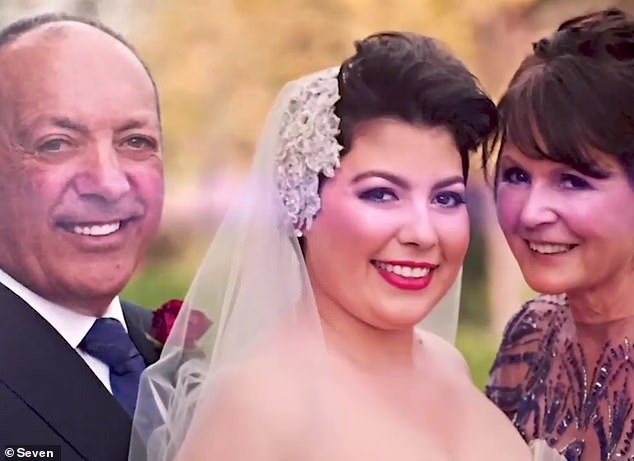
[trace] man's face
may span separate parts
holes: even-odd
[[[95,313],[103,310],[129,280],[157,230],[162,212],[164,190],[160,124],[154,88],[142,65],[127,48],[105,33],[82,24],[63,22],[43,26],[18,38],[0,51],[0,253],[0,267],[41,296],[80,312]]]

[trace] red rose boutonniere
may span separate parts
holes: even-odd
[[[183,304],[182,300],[173,299],[164,303],[161,307],[154,311],[149,338],[157,347],[163,347],[171,331]],[[196,342],[208,329],[212,325],[212,321],[205,316],[200,310],[191,310],[189,318],[189,322],[186,333],[185,344],[185,348],[194,348]]]

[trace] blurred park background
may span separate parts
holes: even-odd
[[[409,30],[440,38],[466,63],[496,100],[519,62],[528,53],[533,42],[556,27],[565,18],[609,6],[633,10],[634,1],[561,0],[0,0],[0,26],[25,15],[50,11],[63,11],[97,17],[125,36],[136,47],[153,72],[160,91],[164,125],[167,200],[161,234],[141,269],[123,294],[125,298],[154,309],[168,299],[183,297],[226,206],[239,192],[261,126],[276,93],[286,81],[327,66],[337,65],[353,51],[353,41],[380,30]],[[472,219],[472,243],[465,266],[458,345],[467,358],[477,384],[483,387],[506,321],[531,294],[525,286],[494,219],[490,190],[485,184],[476,159],[470,181],[470,208]]]

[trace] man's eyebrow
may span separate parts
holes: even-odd
[[[66,129],[79,132],[83,134],[87,134],[89,132],[89,128],[87,126],[75,121],[74,121],[67,117],[61,116],[53,116],[49,118],[50,123],[55,126]]]
[[[158,121],[157,122],[143,118],[132,118],[125,121],[116,128],[116,131],[125,131],[149,127],[155,129],[159,129]]]
[[[43,125],[46,126],[52,126],[77,132],[86,135],[90,132],[88,127],[65,116],[43,114],[31,120],[22,121],[18,121],[15,132],[15,136],[19,144],[24,144],[31,138],[33,129]]]

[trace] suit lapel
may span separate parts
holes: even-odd
[[[147,366],[151,365],[159,359],[160,355],[160,351],[147,339],[146,335],[150,330],[152,317],[152,313],[148,310],[124,301],[121,302],[124,316],[128,330],[128,334],[142,356]]]
[[[0,380],[16,394],[56,432],[83,457],[92,461],[126,459],[132,421],[79,355],[52,326],[18,296],[0,284],[0,307],[3,317],[0,327]]]

